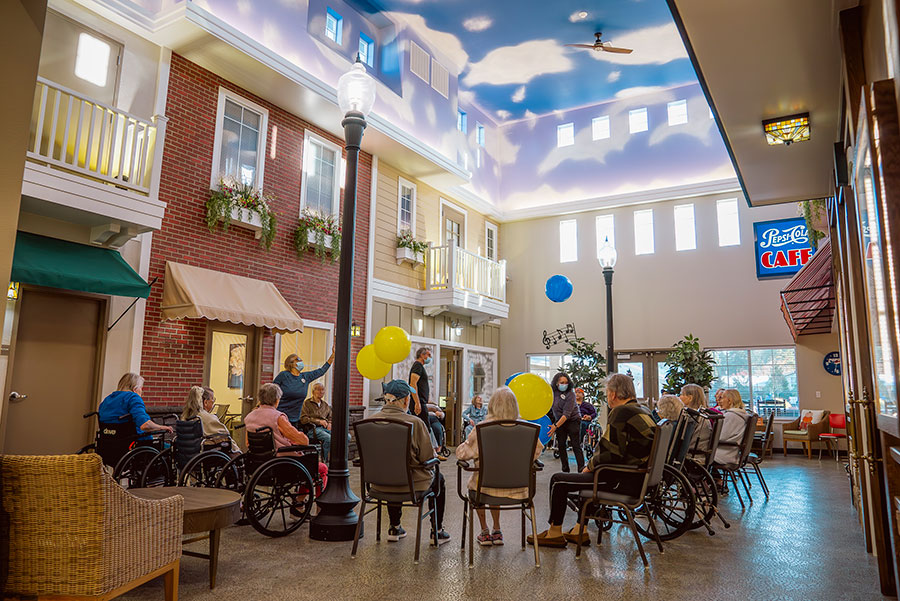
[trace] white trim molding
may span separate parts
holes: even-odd
[[[434,316],[447,311],[472,317],[473,325],[482,325],[498,318],[503,319],[508,317],[509,305],[505,303],[477,294],[458,289],[426,291],[412,288],[373,278],[368,296],[391,302],[396,302],[422,308],[427,316]]]
[[[440,199],[441,214],[440,231],[440,246],[448,243],[445,237],[446,232],[445,227],[445,222],[444,207],[447,206],[452,210],[463,215],[464,219],[462,227],[463,227],[460,237],[460,247],[467,250],[468,224],[468,210],[457,204],[441,196]]]
[[[495,261],[499,261],[499,229],[498,225],[485,219],[485,237],[484,256],[490,260]],[[493,256],[489,256],[488,245],[488,231],[492,231],[494,235],[493,238],[494,245],[493,252]]]
[[[411,206],[411,227],[409,228],[414,238],[416,234],[416,221],[417,199],[417,187],[415,183],[401,176],[398,179],[398,188],[397,197],[398,201],[397,220],[397,229],[398,235],[402,233],[405,228],[402,227],[401,217],[402,207],[403,188],[406,187],[412,189]]]

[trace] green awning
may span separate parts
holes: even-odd
[[[70,242],[19,231],[17,235],[13,260],[11,281],[62,289],[119,296],[147,298],[150,292],[149,284],[136,273],[117,251]]]

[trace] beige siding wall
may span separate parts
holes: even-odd
[[[401,171],[381,161],[378,168],[374,254],[374,278],[411,288],[422,289],[425,269],[421,266],[414,268],[408,263],[396,265],[396,239],[398,231],[398,213],[399,179],[402,177],[416,185],[416,238],[436,246],[443,244],[444,230],[441,215],[441,197],[465,212],[465,249],[480,255],[485,255],[485,217],[452,198],[413,178],[405,176]],[[498,241],[498,249],[502,252],[502,241]]]

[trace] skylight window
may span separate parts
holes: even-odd
[[[77,46],[74,75],[99,87],[106,87],[111,49],[109,44],[87,33],[80,33]]]
[[[604,215],[600,215],[596,217],[596,246],[599,258],[600,250],[608,240],[611,247],[615,248],[615,240],[614,217],[611,213]]]
[[[371,67],[373,66],[374,56],[374,41],[364,33],[360,33],[359,46],[359,56],[361,61]]]
[[[696,250],[696,237],[694,207],[693,203],[685,205],[678,205],[674,207],[675,235],[676,247],[676,251]]]
[[[467,132],[467,112],[460,110],[458,110],[457,121],[457,130],[465,134]]]
[[[341,15],[329,7],[327,10],[326,15],[325,34],[327,38],[338,44],[342,44],[342,19]]]
[[[683,99],[667,103],[668,117],[668,125],[671,126],[685,124],[688,122],[688,118],[686,100]]]
[[[643,132],[648,130],[648,120],[647,107],[631,110],[629,112],[629,131],[631,134]]]
[[[740,245],[740,229],[737,199],[721,199],[717,201],[717,212],[719,247],[727,246]]]
[[[563,220],[559,222],[559,227],[560,263],[573,262],[577,261],[577,221],[573,219],[571,220]]]
[[[476,142],[479,146],[484,147],[485,145],[485,127],[481,124],[476,124]]]
[[[592,123],[592,140],[595,141],[603,139],[608,139],[610,136],[610,120],[609,116],[603,116],[599,117],[593,118]]]
[[[653,209],[639,210],[634,212],[634,223],[635,255],[653,254],[655,251],[654,240],[653,217]]]
[[[559,148],[574,145],[575,138],[574,131],[574,123],[567,123],[558,126],[557,131],[557,147]]]

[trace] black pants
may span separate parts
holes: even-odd
[[[559,473],[552,475],[550,483],[550,515],[548,521],[551,525],[562,525],[567,507],[567,498],[570,494],[577,493],[583,490],[591,490],[593,486],[594,472],[573,474]],[[643,475],[620,474],[620,475],[607,481],[598,483],[598,489],[619,492],[623,494],[637,494],[642,483]]]
[[[437,477],[432,483],[430,489],[436,494],[429,498],[429,509],[435,509],[436,502],[436,510],[435,512],[438,530],[442,529],[446,498],[446,490],[444,477],[439,471]],[[400,504],[388,503],[388,513],[391,526],[397,526],[401,523],[402,507]]]
[[[577,471],[580,473],[584,466],[584,459],[580,436],[581,430],[581,425],[580,421],[573,421],[567,420],[557,432],[557,440],[561,463],[562,471],[569,472],[569,465],[568,456],[566,450],[566,441],[569,440],[574,453],[577,466]]]
[[[429,427],[434,435],[437,444],[439,448],[444,447],[444,428],[440,420],[433,413],[429,417]]]

